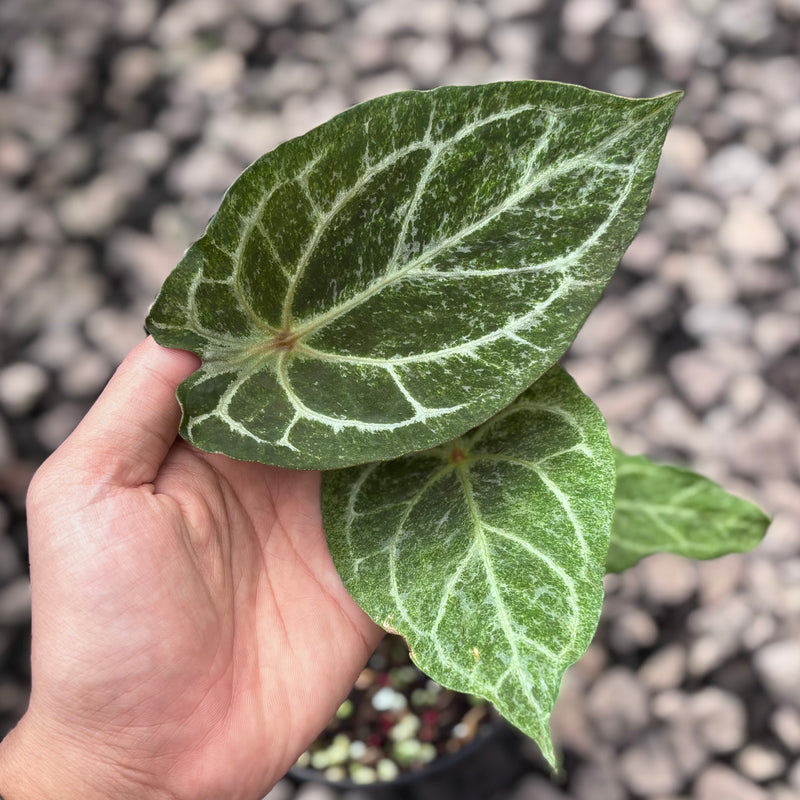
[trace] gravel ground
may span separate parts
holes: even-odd
[[[599,636],[585,658],[568,675],[554,724],[568,773],[560,783],[546,779],[533,746],[515,737],[475,758],[484,778],[463,772],[382,796],[530,800],[680,800],[800,800],[800,305],[800,2],[793,0],[494,0],[462,4],[451,0],[119,0],[2,0],[0,18],[0,735],[11,727],[27,705],[29,606],[23,498],[31,473],[71,430],[128,349],[141,338],[144,314],[160,283],[217,206],[222,192],[244,165],[289,136],[297,135],[356,101],[398,89],[531,77],[563,80],[642,97],[681,87],[687,92],[669,135],[649,213],[609,290],[564,362],[609,418],[614,442],[627,449],[690,465],[766,508],[776,520],[756,552],[699,564],[659,555],[608,581],[608,598]],[[273,800],[333,800],[339,792],[284,779],[269,796]],[[372,796],[350,791],[347,800]]]

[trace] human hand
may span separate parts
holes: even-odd
[[[257,800],[276,782],[335,712],[382,633],[345,592],[328,554],[319,509],[319,473],[287,470],[202,453],[176,437],[180,413],[175,396],[176,385],[199,365],[192,354],[161,348],[149,338],[131,352],[82,423],[35,475],[28,498],[33,620],[31,701],[27,713],[0,746],[0,793],[8,800],[111,797]]]

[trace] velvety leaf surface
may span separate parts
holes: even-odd
[[[616,508],[607,563],[608,572],[619,572],[635,564],[643,557],[658,552],[668,552],[696,559],[708,559],[734,552],[744,552],[756,546],[762,540],[770,519],[757,507],[748,501],[732,495],[710,480],[686,469],[656,464],[643,456],[630,456],[616,450],[617,475]]]
[[[564,84],[526,81],[393,94],[363,103],[260,158],[233,184],[206,230],[167,279],[147,321],[148,330],[164,345],[193,350],[204,365],[181,386],[182,434],[199,447],[239,458],[302,468],[328,468],[392,457],[439,443],[479,424],[508,403],[564,354],[638,227],[648,197],[663,140],[679,94],[635,101]]]
[[[602,601],[602,581],[613,509],[614,461],[604,419],[564,371],[555,366],[506,409],[462,437],[437,448],[390,461],[323,473],[323,515],[331,553],[344,583],[357,603],[379,624],[406,637],[415,663],[430,676],[447,687],[488,698],[509,721],[535,739],[550,762],[555,763],[548,722],[565,670],[583,654],[596,629]]]

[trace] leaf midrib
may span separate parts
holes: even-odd
[[[500,595],[482,526],[482,519],[475,498],[466,463],[455,464],[455,469],[461,483],[467,502],[468,509],[473,520],[476,539],[489,586],[503,631],[511,649],[512,659],[519,683],[532,705],[538,705],[530,685],[530,676],[523,668],[516,642],[516,638],[511,628],[504,602]]]
[[[705,508],[701,509],[679,505],[651,503],[640,501],[620,499],[616,501],[615,506],[622,509],[648,512],[660,517],[665,516],[687,517],[698,516],[705,516],[712,517],[716,515],[727,515],[727,511],[723,509]]]

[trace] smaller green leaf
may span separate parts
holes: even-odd
[[[561,368],[553,367],[506,409],[458,439],[440,447],[389,461],[326,472],[323,477],[322,510],[330,551],[343,582],[358,604],[380,625],[405,637],[416,665],[443,686],[489,699],[503,716],[535,740],[552,765],[556,760],[549,734],[549,719],[565,670],[582,655],[595,633],[602,602],[602,583],[613,509],[614,461],[605,421],[598,410]]]
[[[642,456],[629,456],[616,449],[617,481],[615,514],[606,568],[608,572],[620,572],[632,566],[645,556],[659,552],[667,552],[697,559],[712,559],[729,553],[746,551],[756,546],[763,537],[770,520],[758,507],[748,501],[730,494],[714,482],[687,469],[657,464]]]

